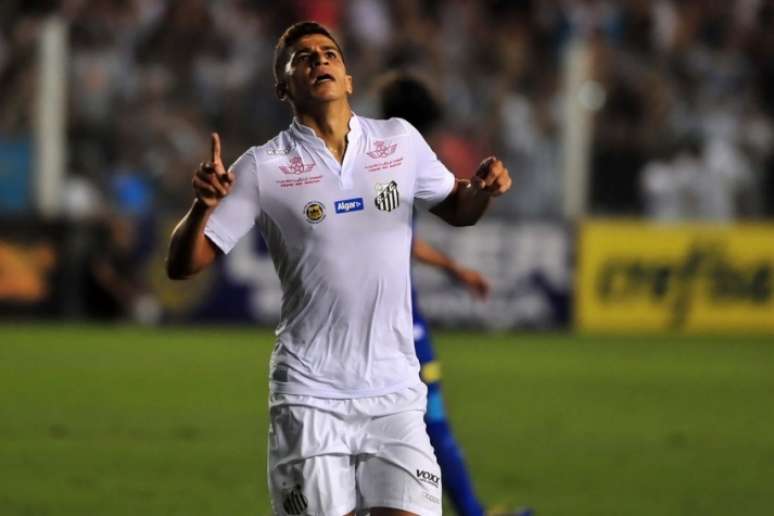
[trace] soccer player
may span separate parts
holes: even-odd
[[[441,386],[441,367],[435,356],[428,324],[420,309],[417,297],[416,289],[412,288],[412,299],[415,349],[420,363],[420,374],[428,389],[425,419],[428,434],[441,470],[444,491],[452,502],[458,515],[463,516],[481,516],[485,514],[484,507],[477,497],[460,449],[449,425],[446,415]],[[483,299],[488,295],[489,285],[485,278],[474,270],[461,267],[449,257],[426,242],[415,237],[412,250],[413,255],[416,260],[447,271],[453,278],[468,287],[473,294]]]
[[[274,63],[277,96],[291,106],[294,116],[291,126],[263,145],[250,148],[227,169],[223,166],[219,136],[213,133],[210,161],[201,164],[193,175],[194,202],[172,234],[166,267],[170,278],[186,278],[214,262],[257,224],[268,246],[283,292],[281,315],[270,365],[268,468],[270,496],[275,514],[350,514],[367,509],[374,516],[441,515],[441,475],[423,422],[427,390],[419,378],[419,364],[413,347],[410,290],[410,256],[413,208],[422,206],[452,225],[471,225],[481,217],[492,198],[505,193],[512,184],[506,167],[494,157],[485,159],[470,181],[458,181],[437,159],[417,130],[402,119],[374,120],[352,114],[349,101],[353,86],[340,46],[326,28],[314,22],[301,22],[286,29],[276,45]]]
[[[461,452],[447,419],[441,384],[441,366],[435,357],[428,325],[420,309],[416,289],[412,288],[412,300],[415,347],[421,368],[421,378],[428,386],[428,404],[425,419],[429,436],[441,469],[444,489],[459,516],[483,516],[485,512],[484,506],[477,496]],[[382,114],[385,118],[400,117],[408,121],[424,136],[429,135],[442,117],[441,107],[429,88],[419,79],[407,74],[390,74],[380,82],[379,94]],[[413,257],[418,261],[446,271],[454,280],[464,285],[477,298],[486,299],[491,286],[478,271],[461,266],[449,256],[415,235],[412,250]],[[527,509],[514,512],[488,512],[502,516],[530,514]]]

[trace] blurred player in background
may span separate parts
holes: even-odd
[[[482,216],[492,198],[505,193],[512,184],[506,168],[495,157],[486,158],[470,181],[457,180],[437,158],[417,130],[403,120],[372,120],[353,114],[348,100],[354,88],[340,46],[326,28],[314,22],[300,22],[285,30],[275,49],[274,67],[276,95],[291,106],[294,116],[291,126],[264,145],[249,148],[228,170],[223,166],[219,135],[212,134],[211,159],[194,172],[195,202],[173,232],[167,262],[168,276],[180,279],[193,275],[229,251],[256,224],[265,238],[282,286],[282,311],[270,365],[268,475],[273,511],[278,514],[349,514],[368,510],[372,516],[441,515],[441,476],[423,419],[428,399],[413,345],[410,306],[410,257],[413,207],[422,206],[454,226],[472,225]]]
[[[452,433],[446,414],[441,385],[441,367],[435,356],[429,327],[420,309],[416,290],[412,285],[412,299],[415,349],[421,365],[421,377],[428,387],[428,404],[425,419],[429,436],[442,472],[444,490],[460,516],[507,515],[525,516],[531,514],[529,508],[511,512],[496,510],[485,511],[484,506],[477,497],[459,446]],[[405,119],[432,143],[432,132],[442,117],[441,107],[429,88],[421,80],[408,74],[394,73],[386,76],[380,83],[379,93],[382,117],[387,118],[397,117]],[[481,273],[458,264],[452,258],[415,235],[412,244],[412,256],[418,261],[445,271],[452,279],[463,285],[478,299],[486,301],[490,290],[490,284]]]

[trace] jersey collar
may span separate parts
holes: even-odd
[[[321,138],[316,135],[313,129],[303,124],[294,116],[290,129],[292,135],[296,139],[304,144],[320,150],[327,150],[325,143]],[[362,133],[361,124],[357,115],[353,112],[349,122],[349,131],[347,134],[347,144],[349,148],[359,139]]]

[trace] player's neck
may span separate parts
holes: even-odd
[[[296,112],[296,117],[300,123],[311,128],[318,137],[322,139],[337,161],[342,162],[347,146],[347,135],[349,131],[349,123],[353,113],[348,103],[334,103],[325,103],[315,107],[318,109]]]

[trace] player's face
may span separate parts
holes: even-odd
[[[300,38],[293,46],[287,63],[285,67],[285,92],[290,99],[297,107],[324,102],[328,102],[345,99],[352,93],[352,78],[347,73],[341,54],[333,41],[325,35],[319,34],[312,34]]]

